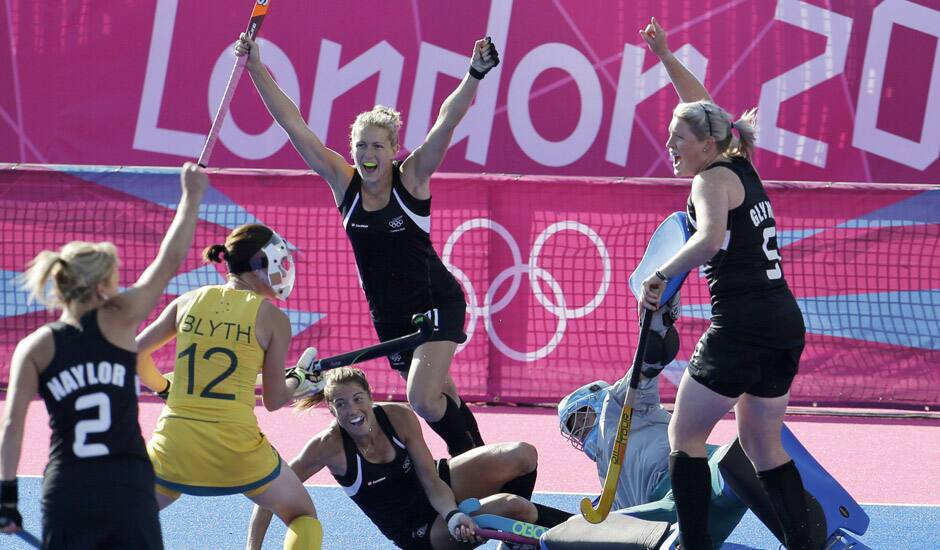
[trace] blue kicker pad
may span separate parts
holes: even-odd
[[[830,537],[843,528],[860,535],[865,533],[869,524],[869,517],[849,494],[812,456],[784,424],[782,431],[782,440],[784,448],[794,461],[802,479],[807,496],[813,541],[821,547]],[[744,453],[739,441],[735,440],[719,463],[720,469],[725,482],[778,539],[783,540],[782,531],[772,505],[749,460]]]
[[[473,515],[473,519],[480,528],[491,529],[514,534],[533,539],[537,539],[549,529],[522,521],[491,514],[480,514]],[[474,498],[469,498],[461,502],[458,507],[461,512],[470,515],[479,510],[481,506],[480,501]]]
[[[862,536],[868,529],[870,518],[854,499],[815,459],[784,424],[782,431],[782,440],[784,448],[794,461],[799,471],[805,488],[819,503],[826,518],[827,532],[832,535],[837,529],[843,528]]]
[[[687,215],[683,212],[674,212],[661,223],[651,236],[646,250],[640,262],[629,278],[629,287],[639,302],[642,290],[642,282],[654,273],[660,267],[677,253],[690,237]],[[670,279],[660,300],[660,304],[664,304],[672,298],[682,285],[688,273],[688,271],[680,276],[674,276]]]

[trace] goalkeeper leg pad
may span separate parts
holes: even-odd
[[[784,424],[782,432],[783,447],[793,460],[800,474],[807,496],[810,513],[810,520],[813,525],[825,520],[825,534],[831,534],[842,528],[862,536],[867,530],[870,520],[868,515],[855,500],[813,457],[788,428]],[[821,513],[824,519],[817,516]]]
[[[286,550],[318,550],[322,547],[323,535],[322,525],[318,519],[311,516],[301,516],[294,519],[288,526],[283,548]]]
[[[871,548],[866,545],[847,533],[840,529],[833,533],[824,546],[827,550],[871,550]]]

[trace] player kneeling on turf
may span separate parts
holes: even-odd
[[[550,527],[562,522],[571,515],[529,501],[536,481],[537,454],[535,448],[526,443],[505,443],[478,447],[450,459],[434,460],[425,442],[415,413],[405,404],[373,402],[370,386],[362,371],[350,366],[326,372],[324,391],[298,403],[299,408],[308,408],[324,400],[336,421],[309,441],[299,456],[291,461],[291,467],[302,481],[326,467],[350,497],[389,540],[401,548],[441,550],[482,543],[475,531],[477,527],[472,517],[458,511],[457,502],[473,497],[482,499],[481,513],[494,514]],[[271,515],[267,510],[255,506],[252,516],[248,540],[248,548],[260,549]]]

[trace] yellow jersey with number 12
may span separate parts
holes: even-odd
[[[264,362],[265,350],[258,344],[255,324],[258,311],[264,299],[255,292],[216,286],[208,286],[199,289],[177,326],[176,353],[173,382],[167,401],[167,412],[203,420],[215,420],[228,423],[257,425],[254,409],[256,400],[256,380]]]
[[[167,402],[148,445],[148,451],[156,473],[158,490],[169,496],[182,492],[198,495],[219,495],[262,490],[278,475],[280,458],[260,430],[254,413],[256,376],[262,368],[265,352],[258,343],[255,324],[258,311],[264,299],[254,292],[209,285],[197,290],[189,308],[178,323],[174,376]]]

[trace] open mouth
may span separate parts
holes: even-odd
[[[378,165],[374,162],[363,162],[361,165],[363,170],[368,173],[371,173],[377,170]]]
[[[360,426],[364,423],[365,419],[365,415],[359,415],[352,417],[348,420],[352,426]]]
[[[681,160],[681,156],[677,154],[674,150],[669,150],[669,156],[672,162],[674,168],[676,168]]]

